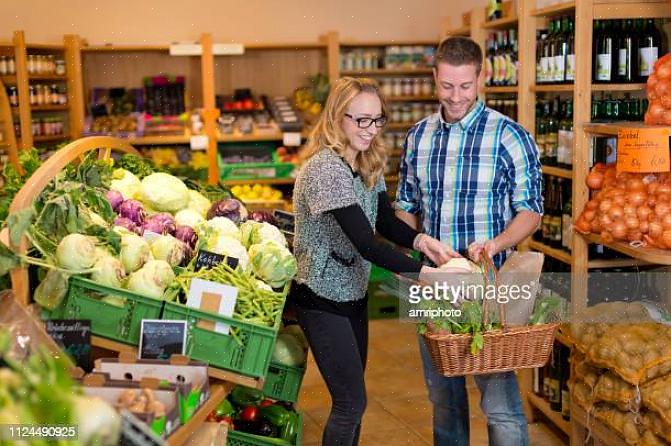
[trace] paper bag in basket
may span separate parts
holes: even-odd
[[[522,297],[518,299],[509,299],[505,305],[506,317],[506,323],[508,326],[515,325],[527,325],[534,308],[536,297],[540,289],[539,280],[545,256],[541,253],[526,251],[524,252],[516,251],[509,256],[498,272],[499,285],[502,290],[504,286],[509,290],[512,285],[516,285],[526,291],[519,293]]]

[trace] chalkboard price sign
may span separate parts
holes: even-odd
[[[218,254],[200,249],[196,259],[195,270],[198,271],[203,268],[209,269],[216,266],[224,261],[232,268],[236,268],[239,262],[237,258],[230,257]]]
[[[90,371],[92,367],[91,360],[91,320],[46,320],[45,325],[46,331],[54,340],[75,362],[80,367],[86,371]]]
[[[169,359],[172,354],[184,355],[185,351],[186,340],[187,322],[178,320],[142,320],[139,353],[140,359],[161,359],[165,360]]]

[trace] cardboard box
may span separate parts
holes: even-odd
[[[180,425],[180,417],[178,391],[175,385],[164,386],[157,378],[145,378],[139,382],[124,380],[113,380],[108,375],[100,373],[93,373],[81,377],[84,395],[100,397],[114,407],[118,407],[119,397],[129,389],[140,392],[144,389],[151,389],[156,399],[165,405],[165,416],[156,417],[150,413],[143,414],[133,413],[133,415],[147,424],[153,432],[162,437],[167,437],[175,431]]]
[[[188,357],[180,355],[172,355],[171,360],[157,360],[137,359],[135,355],[125,353],[121,353],[118,358],[102,358],[95,361],[95,371],[109,375],[110,379],[137,382],[145,378],[155,378],[175,385],[179,395],[180,420],[184,425],[210,396],[210,390],[207,364],[197,361],[192,361]]]

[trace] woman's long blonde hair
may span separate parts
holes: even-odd
[[[379,97],[383,116],[388,116],[386,103],[375,80],[367,78],[342,77],[334,82],[321,115],[311,132],[302,155],[302,160],[307,160],[323,148],[330,148],[340,155],[344,155],[349,142],[341,128],[341,124],[350,103],[359,93],[366,92],[375,94]],[[356,156],[354,170],[358,172],[368,188],[373,187],[383,173],[387,160],[387,154],[381,136],[381,131],[373,139],[370,147]]]

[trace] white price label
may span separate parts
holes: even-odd
[[[286,132],[284,133],[283,134],[283,145],[289,147],[294,146],[296,147],[301,145],[301,133],[297,132]]]
[[[207,149],[209,141],[207,135],[196,135],[190,137],[190,145],[191,149],[196,151],[205,150]]]

